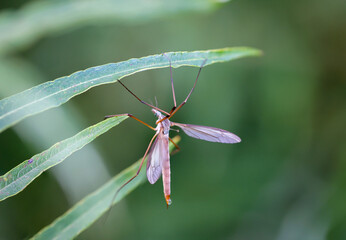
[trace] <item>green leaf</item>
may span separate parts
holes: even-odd
[[[0,178],[0,201],[19,193],[44,171],[60,163],[74,152],[80,149],[84,146],[92,141],[99,136],[126,119],[128,116],[119,116],[117,117],[109,118],[82,131],[70,138],[57,143],[47,150],[34,156],[30,159],[25,161],[2,176]]]
[[[204,60],[207,59],[205,66],[214,63],[228,61],[239,58],[249,56],[257,56],[261,54],[259,50],[243,47],[237,47],[203,51],[187,52],[174,52],[166,53],[166,57],[162,54],[154,55],[137,59],[132,59],[117,63],[113,63],[90,68],[83,71],[76,72],[69,76],[64,77],[48,82],[42,84],[27,90],[4,99],[0,101],[0,132],[29,116],[63,104],[73,97],[86,91],[90,88],[103,84],[112,83],[122,78],[141,71],[152,69],[168,67],[169,63],[167,57],[171,59],[173,67],[189,66],[200,67]]]
[[[177,0],[173,1],[169,0],[152,1],[142,0],[89,0],[87,1],[35,1],[16,11],[11,11],[3,12],[0,17],[0,55],[4,55],[22,48],[34,42],[43,36],[50,35],[88,25],[104,24],[110,24],[111,22],[130,23],[140,23],[159,18],[164,18],[181,13],[202,12],[210,11],[218,5],[217,1],[203,0]]]
[[[36,153],[49,148],[60,139],[64,139],[81,130],[81,125],[85,125],[85,120],[78,109],[71,103],[63,106],[53,111],[41,118],[32,118],[28,119],[21,124],[13,127],[13,130],[23,143],[27,144]],[[109,178],[109,174],[105,165],[103,157],[92,142],[82,148],[85,154],[74,154],[69,157],[69,164],[61,164],[59,169],[54,169],[49,173],[58,180],[57,181],[69,202],[75,202],[90,192],[90,188],[91,184],[99,185]],[[24,90],[30,87],[44,82],[43,76],[39,72],[30,62],[17,58],[0,59],[0,98],[11,95],[19,91],[18,89]],[[78,171],[79,178],[75,178],[75,172],[79,170],[81,163],[88,166],[93,165],[93,175],[86,171]],[[0,175],[5,173],[4,169],[0,169]],[[9,147],[9,139],[5,144]],[[10,85],[8,79],[12,79]],[[90,156],[87,158],[83,157],[86,155]],[[51,126],[54,121],[54,127]],[[0,149],[0,155],[3,153]],[[64,175],[63,179],[60,175]]]
[[[51,224],[35,235],[32,239],[72,239],[78,235],[87,228],[105,213],[108,209],[114,196],[116,190],[133,176],[134,176],[138,169],[141,161],[141,159],[132,165],[113,178],[97,190],[83,199],[63,215],[57,219]],[[146,177],[145,171],[142,170],[138,176],[121,190],[116,199],[111,203],[113,205],[118,202],[137,187],[146,181]],[[173,139],[174,142],[179,143],[180,137],[178,136]],[[170,144],[170,151],[172,151],[175,145]],[[164,198],[162,200],[164,203]]]

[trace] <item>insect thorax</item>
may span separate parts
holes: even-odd
[[[169,119],[166,119],[164,120],[158,124],[156,128],[158,132],[162,129],[164,134],[167,135],[169,134],[170,128],[171,123],[170,123]],[[157,122],[165,117],[162,113],[154,109],[152,109],[152,111],[158,119]]]

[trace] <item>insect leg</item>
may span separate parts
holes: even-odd
[[[142,100],[138,97],[130,90],[119,80],[117,81],[130,93],[138,100],[142,103],[148,106],[161,112],[165,114],[169,115],[169,113],[161,109],[150,104],[145,102],[145,101]]]
[[[170,154],[173,155],[181,150],[181,149],[170,137],[169,140],[175,147],[175,150]]]
[[[170,66],[170,71],[171,83],[173,98],[174,104],[174,108],[176,108],[177,104],[176,105],[176,100],[174,87],[173,80],[172,69],[171,60],[164,52],[163,56],[164,56],[169,60]]]
[[[108,216],[112,208],[111,208],[113,203],[120,191],[122,189],[135,178],[139,175],[140,172],[146,157],[151,146],[154,140],[158,134],[157,132],[152,138],[150,142],[142,159],[138,170],[135,175],[126,182],[121,186],[118,188],[114,196],[113,197],[109,207],[108,213],[106,215],[106,220]]]
[[[148,127],[153,130],[156,131],[156,129],[148,124],[137,118],[131,114],[127,113],[124,114],[110,115],[105,116],[104,119],[105,119],[117,116],[127,116],[132,118]]]
[[[157,124],[167,119],[169,119],[186,103],[193,91],[195,87],[201,71],[203,67],[207,60],[208,59],[205,59],[199,69],[196,79],[192,88],[185,100],[177,107],[175,108],[173,108],[173,113],[171,110],[171,113],[166,115],[166,116],[159,121],[158,120]]]

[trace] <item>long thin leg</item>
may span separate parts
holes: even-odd
[[[130,90],[119,80],[117,81],[129,92],[138,100],[142,103],[150,107],[159,111],[168,115],[169,113],[161,109],[150,104],[145,102],[145,101],[142,100],[138,97]]]
[[[170,137],[169,140],[175,147],[175,150],[170,154],[173,155],[181,150],[181,149]]]
[[[173,108],[170,114],[167,114],[166,116],[156,123],[157,124],[165,120],[165,119],[169,119],[186,103],[193,91],[195,87],[201,71],[203,67],[207,60],[208,59],[205,59],[200,67],[195,81],[193,86],[185,100],[176,108]]]
[[[140,172],[146,157],[151,146],[154,140],[158,134],[157,132],[152,138],[150,142],[142,159],[138,170],[137,171],[135,175],[120,187],[117,190],[111,201],[109,209],[107,214],[106,215],[106,219],[107,219],[110,212],[112,208],[111,208],[113,203],[120,191],[122,189],[135,178],[139,175]]]
[[[132,118],[148,127],[153,130],[156,131],[156,129],[148,124],[137,118],[131,114],[127,113],[124,114],[110,115],[105,116],[104,119],[105,119],[118,116],[127,116]]]
[[[176,102],[175,91],[173,81],[172,69],[171,60],[165,53],[163,55],[169,60],[170,66],[170,71],[171,83],[173,97],[174,107],[175,109],[177,105]]]

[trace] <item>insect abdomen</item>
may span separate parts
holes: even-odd
[[[167,153],[164,153],[169,157],[164,158],[164,159],[162,162],[162,177],[163,181],[164,193],[167,205],[167,206],[171,204],[170,193],[171,195],[170,183],[171,179],[170,162],[170,158],[168,150],[168,146],[167,149]],[[168,144],[168,138],[167,140],[167,146]]]

